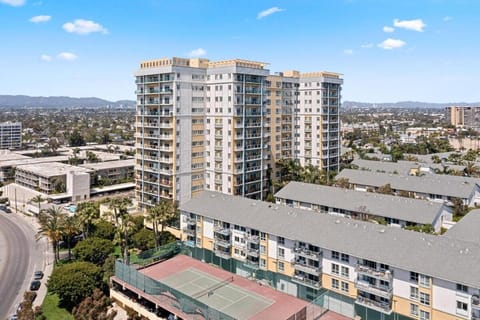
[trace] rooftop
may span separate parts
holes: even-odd
[[[438,216],[442,209],[446,209],[443,204],[422,200],[352,190],[304,183],[300,182],[291,182],[274,195],[275,197],[331,207],[378,216],[398,219],[423,224],[432,224]]]
[[[470,212],[453,226],[443,235],[450,238],[466,241],[473,242],[480,245],[480,210],[477,209]]]
[[[17,166],[17,170],[20,169],[26,171],[28,171],[43,177],[51,177],[63,175],[69,172],[83,172],[87,173],[91,172],[91,170],[84,168],[65,164],[57,162],[50,162],[48,163],[42,163],[26,165]]]
[[[409,176],[397,174],[380,173],[361,170],[344,169],[337,175],[336,179],[344,178],[348,179],[350,183],[360,184],[361,185],[378,187],[390,184],[393,189],[417,192],[428,194],[434,194],[462,198],[469,198],[473,191],[479,180],[474,178],[458,176],[437,174],[433,175],[413,176]]]
[[[111,169],[129,167],[129,166],[133,167],[135,164],[135,159],[130,159],[126,160],[122,160],[112,161],[93,163],[89,163],[80,165],[78,166],[93,170],[100,170]]]
[[[24,165],[29,165],[45,163],[52,162],[61,162],[68,161],[68,156],[53,156],[51,157],[32,158],[28,157],[15,159],[7,160],[9,159],[4,159],[0,160],[0,167],[12,167]]]
[[[391,266],[432,276],[438,278],[475,287],[480,287],[480,246],[474,243],[440,236],[430,235],[408,230],[369,223],[331,215],[313,214],[308,211],[209,191],[204,191],[181,206],[180,210],[258,230],[289,239],[305,242],[327,249],[342,252],[357,257],[387,264]],[[445,263],[445,257],[456,263]]]

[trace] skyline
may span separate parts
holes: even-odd
[[[416,100],[428,102],[480,101],[476,94],[475,77],[480,71],[480,63],[476,57],[479,46],[473,39],[478,38],[480,32],[476,26],[480,19],[474,14],[480,10],[480,3],[466,0],[451,1],[433,0],[416,1],[350,0],[328,2],[306,1],[246,1],[239,3],[220,1],[177,1],[173,3],[155,0],[83,2],[0,0],[0,16],[4,26],[0,31],[0,36],[5,45],[0,55],[0,66],[3,75],[0,79],[1,94],[44,96],[98,97],[110,100],[135,99],[134,73],[141,61],[171,56],[186,57],[199,57],[215,60],[238,58],[267,62],[271,73],[294,69],[302,72],[327,71],[342,73],[344,80],[343,100],[373,102]]]

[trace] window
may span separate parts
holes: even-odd
[[[332,280],[331,283],[332,289],[339,289],[339,280],[335,279],[330,279]]]
[[[266,246],[264,245],[260,245],[260,254],[266,254]]]
[[[341,269],[341,274],[343,277],[347,277],[348,279],[349,275],[349,268],[344,266],[342,266]]]
[[[420,278],[420,285],[424,287],[430,287],[430,277],[425,275],[422,275],[421,273],[419,280]]]
[[[282,237],[278,237],[278,244],[284,245],[285,243],[285,239]]]
[[[332,269],[331,273],[337,275],[339,275],[340,271],[339,273],[339,265],[337,264],[333,264],[332,262]]]
[[[349,292],[349,283],[345,282],[342,281],[341,284],[341,290],[345,292]]]
[[[262,232],[261,232],[260,235],[260,240],[265,241],[266,241],[266,236],[267,238],[266,233]]]
[[[419,291],[417,287],[412,287],[414,286],[410,287],[410,298],[414,300],[418,300],[419,295]]]
[[[341,259],[340,258],[340,256],[339,252],[333,251],[331,253],[331,258],[337,260]]]
[[[346,262],[348,263],[349,261],[349,255],[347,254],[343,254],[342,252],[341,257],[341,261]]]
[[[420,292],[419,296],[419,300],[421,304],[428,305],[430,305],[430,295],[426,293]]]
[[[278,262],[278,270],[284,272],[282,271],[286,271],[285,270],[284,262]]]
[[[419,308],[418,305],[414,304],[410,304],[410,315],[414,316],[418,316],[419,312]]]
[[[415,272],[414,272],[410,272],[410,281],[417,282],[418,284],[419,274]]]
[[[281,259],[285,258],[285,249],[283,248],[278,248],[278,258],[283,258]]]
[[[459,291],[463,292],[468,293],[468,286],[462,285],[463,284],[458,284],[456,285],[457,291]]]
[[[420,320],[430,320],[430,313],[426,311],[420,310]]]
[[[266,260],[261,258],[259,261],[259,266],[262,268],[266,268]]]
[[[464,302],[460,301],[457,301],[457,308],[458,310],[456,311],[468,311],[468,304]]]

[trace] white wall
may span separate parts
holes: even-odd
[[[470,307],[471,296],[470,294],[456,291],[456,285],[457,284],[438,279],[433,279],[433,308],[443,312],[459,316],[467,317],[471,312],[471,305]],[[457,300],[469,304],[468,313],[460,310],[457,311]]]
[[[203,222],[203,237],[207,237],[211,239],[215,238],[214,237],[214,223],[213,219],[207,218],[204,217]]]

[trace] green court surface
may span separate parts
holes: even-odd
[[[232,283],[233,278],[221,279],[211,276],[194,268],[190,268],[170,276],[161,280],[161,282],[227,315],[240,320],[247,319],[259,312],[265,309],[274,303],[274,301],[268,300],[257,294],[242,288]]]

